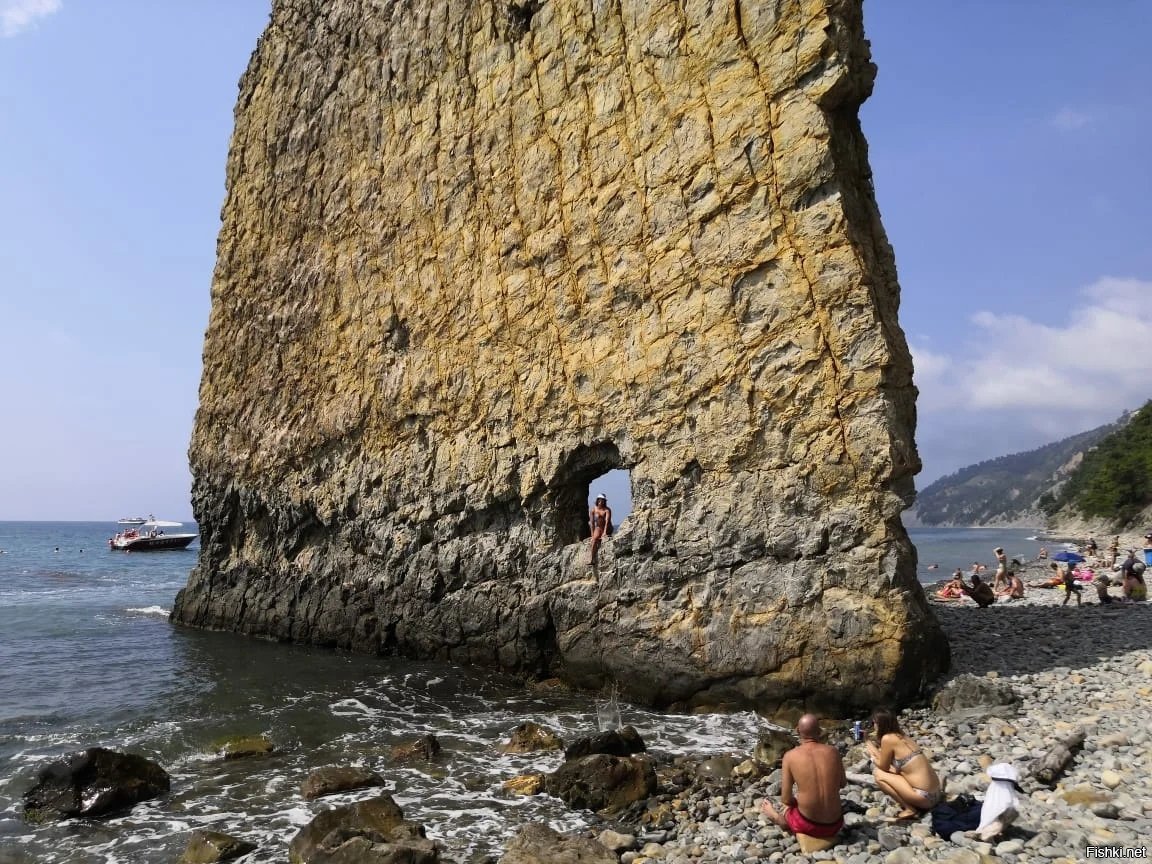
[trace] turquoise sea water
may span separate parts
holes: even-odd
[[[545,821],[563,830],[583,825],[585,817],[544,796],[517,799],[501,791],[501,781],[524,771],[554,769],[559,756],[506,756],[495,748],[526,718],[549,724],[568,740],[596,731],[600,700],[594,695],[528,691],[497,674],[439,664],[353,655],[173,627],[166,616],[196,559],[196,550],[123,554],[106,550],[111,523],[0,523],[0,749],[0,862],[48,864],[168,864],[180,855],[193,828],[212,827],[258,843],[260,848],[245,862],[285,862],[287,842],[319,809],[352,797],[305,803],[298,791],[309,770],[326,765],[365,765],[379,771],[403,809],[446,845],[445,860],[463,862],[478,852],[497,852],[505,838],[526,821]],[[114,819],[30,828],[20,819],[20,799],[40,766],[68,752],[96,745],[142,753],[160,762],[173,777],[173,794]],[[636,726],[651,747],[674,752],[749,751],[760,724],[751,714],[694,716],[659,714],[622,704],[622,721]],[[923,581],[933,581],[955,566],[992,560],[991,548],[1003,544],[1010,554],[1035,554],[1027,531],[914,530]],[[268,734],[279,752],[257,762],[221,762],[212,742],[233,734]],[[434,766],[395,766],[389,761],[389,747],[429,732],[439,736],[446,755]]]
[[[525,771],[554,770],[560,756],[508,756],[496,750],[518,723],[529,719],[548,724],[567,741],[598,730],[597,710],[607,702],[596,695],[525,691],[517,682],[496,674],[432,663],[352,655],[171,626],[167,612],[195,562],[196,552],[113,553],[105,545],[115,526],[99,523],[0,523],[0,732],[0,861],[4,864],[169,864],[179,857],[193,828],[208,827],[251,840],[261,847],[244,862],[287,862],[287,843],[320,809],[356,798],[347,795],[306,803],[298,792],[309,770],[328,765],[365,765],[379,772],[406,815],[426,825],[429,835],[444,842],[448,862],[463,862],[479,852],[494,852],[524,822],[543,821],[565,830],[582,825],[586,817],[545,796],[513,797],[501,790],[502,781]],[[110,820],[29,827],[20,818],[20,796],[32,785],[36,770],[58,755],[96,745],[142,753],[158,761],[173,777],[172,795]],[[671,752],[749,751],[760,723],[752,714],[685,716],[659,714],[620,704],[621,720],[635,725],[650,746]],[[234,734],[266,734],[279,751],[262,760],[222,762],[212,742]],[[436,765],[393,765],[389,747],[427,733],[438,735],[445,754]]]

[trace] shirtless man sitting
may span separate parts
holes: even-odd
[[[823,743],[823,734],[819,720],[815,715],[807,714],[799,719],[796,730],[801,744],[785,753],[782,761],[781,800],[784,810],[781,814],[767,799],[762,804],[762,811],[774,824],[791,833],[826,838],[836,836],[844,825],[839,790],[846,785],[845,771],[839,752],[833,747]]]

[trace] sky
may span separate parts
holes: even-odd
[[[874,94],[861,110],[882,218],[896,254],[901,286],[901,321],[913,353],[919,397],[917,441],[924,464],[917,486],[974,462],[1034,447],[1109,422],[1152,397],[1152,59],[1152,4],[1141,0],[1101,0],[1091,3],[1044,0],[865,0],[865,26],[879,70]],[[138,512],[176,520],[192,517],[187,453],[196,402],[236,85],[270,13],[268,0],[0,0],[0,499],[0,519],[113,519]],[[618,506],[626,495],[626,479],[600,484]]]

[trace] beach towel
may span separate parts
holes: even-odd
[[[932,832],[945,839],[950,839],[954,833],[971,831],[978,828],[982,806],[979,800],[970,795],[962,794],[950,801],[937,804],[931,811]]]

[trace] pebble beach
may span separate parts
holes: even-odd
[[[1019,769],[1023,789],[1017,821],[993,842],[980,842],[970,835],[934,836],[929,818],[896,823],[897,806],[868,782],[870,767],[861,746],[849,746],[844,764],[854,779],[844,791],[846,829],[833,849],[808,854],[760,814],[759,803],[767,796],[779,801],[779,774],[712,784],[697,780],[658,798],[631,832],[634,844],[609,835],[625,864],[709,862],[794,862],[819,860],[858,864],[934,861],[974,864],[1083,861],[1115,854],[1101,847],[1117,847],[1126,858],[1138,860],[1152,856],[1152,757],[1149,708],[1152,703],[1152,612],[1147,603],[1098,605],[1094,589],[1085,585],[1083,604],[1062,606],[1063,590],[1029,588],[1024,598],[981,609],[969,600],[932,603],[952,645],[952,668],[941,685],[963,674],[984,677],[1010,687],[1018,699],[1016,708],[976,720],[944,716],[925,706],[901,713],[902,728],[919,742],[946,783],[947,798],[963,792],[983,798],[989,782],[986,767],[1004,761]],[[1086,740],[1053,788],[1028,776],[1032,762],[1079,728]],[[1023,565],[1025,583],[1050,573],[1044,560]],[[829,736],[832,744],[847,738],[839,728]]]

